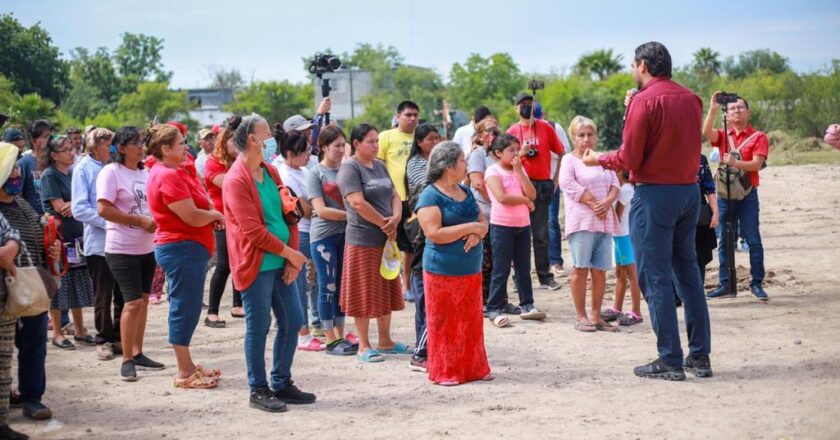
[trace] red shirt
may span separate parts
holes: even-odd
[[[221,174],[227,173],[228,169],[216,157],[211,155],[207,159],[205,163],[205,184],[207,191],[215,209],[220,212],[224,213],[224,210],[222,198],[222,188],[213,183],[214,178]]]
[[[562,157],[564,151],[564,147],[552,126],[543,120],[534,119],[535,125],[530,127],[524,125],[520,123],[515,124],[508,129],[507,133],[512,135],[519,140],[521,148],[530,149],[533,144],[538,153],[535,157],[531,157],[525,156],[521,157],[522,161],[523,167],[530,179],[535,180],[551,180],[554,176],[551,175],[551,151]]]
[[[278,255],[284,251],[286,245],[299,250],[299,236],[297,224],[289,225],[289,242],[285,244],[267,229],[263,212],[262,204],[254,179],[243,160],[238,159],[231,166],[224,180],[223,189],[224,195],[226,232],[229,260],[234,286],[242,292],[252,285],[260,271],[264,254],[268,252]],[[262,166],[267,170],[269,175],[278,186],[283,184],[277,169],[263,161]]]
[[[724,147],[724,133],[723,129],[717,129],[717,142],[712,143],[713,146],[719,147],[721,156],[726,153],[732,148],[743,144],[740,149],[741,156],[743,161],[751,161],[755,155],[761,155],[767,158],[769,151],[769,142],[765,133],[756,130],[749,124],[745,130],[740,133],[736,133],[734,128],[729,128],[729,134],[734,142],[734,145],[728,141]],[[759,172],[747,172],[754,188],[759,186]],[[758,133],[755,137],[745,144],[743,142],[755,133]]]
[[[669,79],[656,77],[643,86],[639,93],[634,96],[628,108],[623,133],[623,143],[619,150],[599,156],[599,162],[602,167],[613,170],[629,170],[631,183],[666,184],[696,184],[700,160],[702,136],[702,103],[700,98],[689,89]]]
[[[211,209],[211,203],[204,189],[199,180],[193,162],[186,161],[176,169],[172,169],[153,160],[146,160],[149,171],[147,186],[148,205],[157,226],[154,240],[156,244],[164,244],[190,240],[195,241],[207,248],[208,252],[212,255],[214,251],[215,242],[212,223],[201,227],[196,227],[188,225],[170,209],[168,205],[191,197],[197,208],[206,210]]]

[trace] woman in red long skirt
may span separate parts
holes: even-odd
[[[482,241],[488,230],[488,221],[482,214],[471,191],[463,183],[466,173],[466,163],[462,149],[457,143],[446,141],[434,147],[428,161],[428,185],[419,197],[415,210],[426,238],[426,244],[423,257],[423,274],[427,321],[428,353],[427,367],[430,380],[441,385],[455,385],[477,380],[493,380],[484,346],[481,286]]]

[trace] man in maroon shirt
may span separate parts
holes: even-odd
[[[712,375],[709,357],[710,349],[710,331],[708,310],[698,267],[696,263],[695,234],[700,205],[697,177],[700,161],[702,105],[700,98],[689,89],[671,81],[671,57],[665,46],[657,42],[647,42],[636,48],[631,70],[640,91],[629,102],[623,135],[623,143],[618,151],[600,155],[588,149],[584,155],[584,162],[591,166],[599,165],[612,170],[629,169],[631,182],[637,184],[630,212],[630,231],[639,273],[640,284],[649,308],[652,326],[656,335],[659,357],[648,364],[634,368],[636,376],[672,380],[685,380],[684,368],[690,370],[698,377],[708,377]],[[676,311],[674,284],[684,307],[690,352],[683,362]]]
[[[551,152],[561,157],[565,148],[559,139],[553,126],[542,120],[533,118],[533,95],[521,93],[513,100],[521,120],[506,131],[520,141],[520,158],[526,173],[537,191],[537,196],[534,202],[535,208],[531,213],[530,218],[533,242],[534,259],[540,287],[558,291],[561,286],[555,279],[551,271],[549,257],[549,208],[555,191],[559,186],[559,167],[551,175]]]

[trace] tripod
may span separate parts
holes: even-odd
[[[330,83],[330,78],[324,79],[323,77],[323,73],[316,73],[316,77],[320,80],[321,84],[322,97],[324,98],[328,97],[332,89]],[[330,113],[326,112],[324,115],[324,126],[329,125],[330,121]]]
[[[723,241],[725,239],[726,255],[729,262],[728,269],[729,281],[728,285],[729,293],[734,297],[737,293],[737,271],[735,261],[735,247],[736,243],[735,232],[734,207],[734,203],[731,197],[730,187],[731,183],[731,167],[724,163],[724,170],[726,178],[727,208],[727,218],[724,227]],[[727,119],[726,115],[728,104],[723,104],[722,108],[723,114],[723,144],[726,152],[731,152],[728,140],[728,134]]]

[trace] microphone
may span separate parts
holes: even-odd
[[[623,118],[623,120],[626,120],[627,113],[629,108],[630,101],[629,99],[627,100],[626,101],[625,110]],[[628,90],[631,94],[630,99],[637,94],[640,91],[635,87]]]

